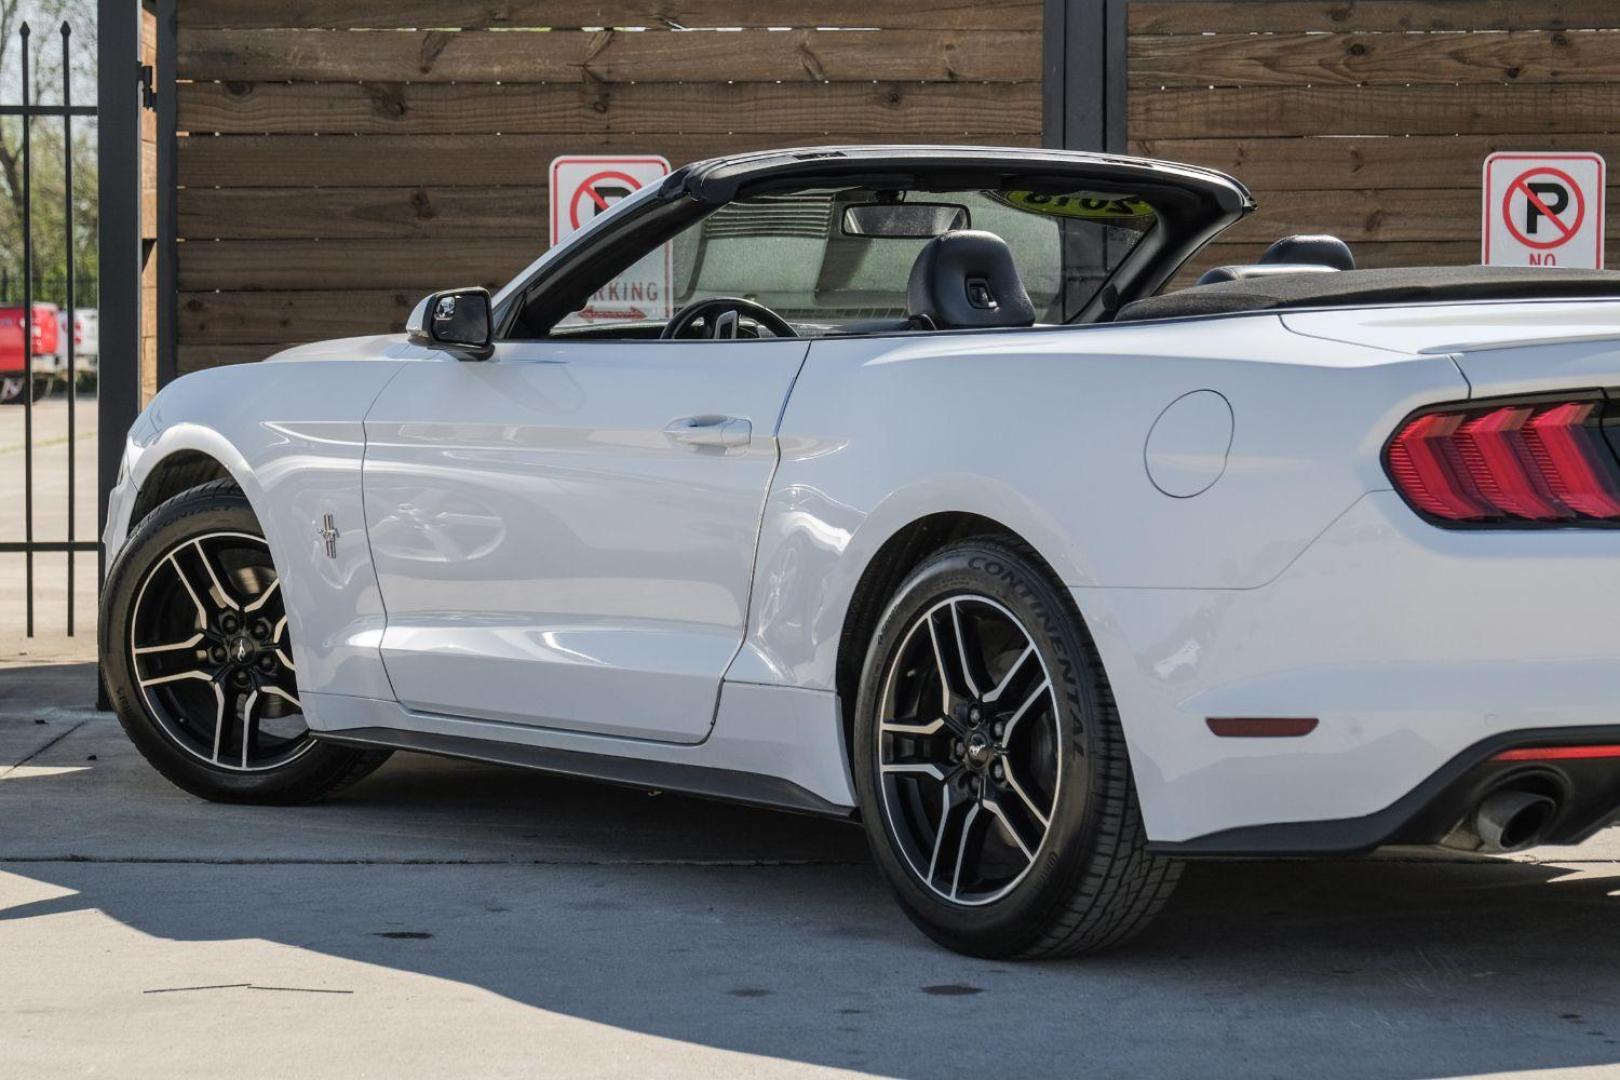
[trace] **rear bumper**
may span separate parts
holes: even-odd
[[[1096,639],[1122,715],[1149,837],[1161,849],[1215,854],[1354,851],[1384,843],[1428,841],[1429,825],[1407,827],[1448,788],[1500,748],[1554,740],[1604,741],[1620,714],[1620,531],[1455,532],[1433,528],[1417,518],[1392,491],[1364,495],[1270,584],[1245,590],[1075,589],[1073,594]],[[1207,717],[1311,717],[1321,721],[1310,734],[1295,738],[1219,738],[1206,726]]]
[[[1620,816],[1620,758],[1525,760],[1500,760],[1498,755],[1515,749],[1590,746],[1595,743],[1620,744],[1620,724],[1594,728],[1547,729],[1495,735],[1461,753],[1396,802],[1381,810],[1358,818],[1253,825],[1220,831],[1179,842],[1150,842],[1149,847],[1158,853],[1183,857],[1346,855],[1365,853],[1385,845],[1438,845],[1466,822],[1489,793],[1508,787],[1528,786],[1554,797],[1558,811],[1539,842],[1566,845],[1579,843]]]

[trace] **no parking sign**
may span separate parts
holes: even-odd
[[[1490,155],[1485,162],[1483,218],[1483,262],[1488,265],[1602,268],[1604,263],[1606,163],[1597,153],[1498,153]]]
[[[647,185],[659,183],[671,170],[668,160],[659,156],[574,155],[554,158],[550,170],[551,242],[554,246],[584,228],[599,215]],[[600,288],[585,307],[570,317],[590,322],[635,321],[663,319],[671,315],[669,285],[671,274],[669,244],[665,244]]]

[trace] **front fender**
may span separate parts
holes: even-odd
[[[365,412],[398,368],[394,363],[372,362],[248,365],[190,374],[167,387],[140,416],[128,435],[122,474],[110,501],[104,541],[111,563],[139,524],[129,520],[140,491],[177,452],[202,453],[220,463],[242,490],[257,514],[282,582],[300,688],[311,692],[393,698],[378,652],[385,616],[366,538],[361,491]],[[331,558],[320,532],[329,514],[340,535]]]

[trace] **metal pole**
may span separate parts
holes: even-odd
[[[177,0],[158,0],[155,13],[157,41],[153,99],[157,116],[157,143],[156,242],[153,257],[157,259],[156,364],[156,384],[160,390],[179,376],[177,345],[178,304],[177,271],[178,266],[177,183]]]
[[[64,20],[60,29],[62,49],[64,160],[66,272],[67,385],[68,403],[67,428],[68,446],[67,455],[67,592],[66,631],[69,637],[75,636],[75,571],[76,555],[72,548],[75,537],[76,473],[76,341],[77,329],[75,293],[74,224],[75,203],[73,182],[72,75],[70,48],[71,26]]]
[[[31,95],[29,44],[31,33],[28,23],[24,22],[20,28],[22,95],[22,172],[23,294],[24,415],[25,423],[24,445],[25,519],[26,637],[35,637],[34,589],[33,444],[34,341],[33,336],[33,267],[31,201]]]
[[[99,217],[100,323],[101,345],[98,379],[98,535],[105,530],[108,499],[123,455],[124,436],[138,413],[141,247],[140,208],[140,4],[135,0],[98,0],[98,107]],[[105,550],[100,554],[100,581],[105,579]],[[100,706],[109,707],[103,686]]]

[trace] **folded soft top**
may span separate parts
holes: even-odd
[[[1404,268],[1268,276],[1193,287],[1132,302],[1121,308],[1114,321],[1131,321],[1305,307],[1358,306],[1451,301],[1620,297],[1620,271],[1472,266]]]

